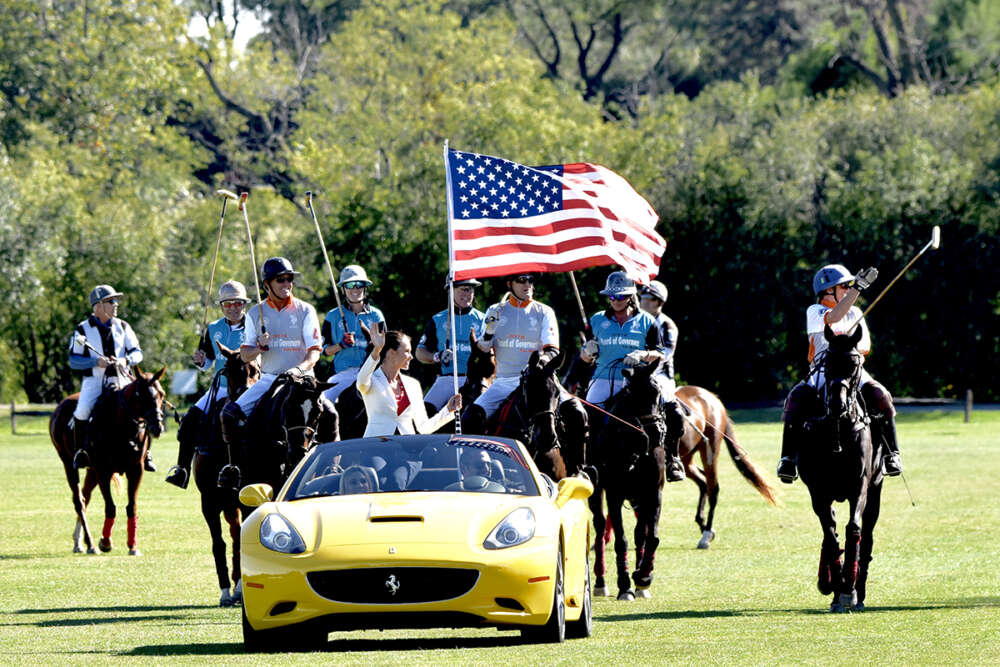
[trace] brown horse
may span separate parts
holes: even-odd
[[[110,487],[112,479],[118,473],[127,477],[127,543],[130,555],[141,555],[136,542],[137,525],[136,498],[144,471],[143,463],[151,438],[160,436],[163,429],[164,392],[159,382],[166,368],[154,373],[144,373],[136,366],[136,378],[121,389],[106,389],[96,404],[92,415],[90,432],[93,454],[81,489],[78,470],[73,467],[74,444],[69,422],[76,407],[79,394],[73,394],[59,403],[50,420],[49,430],[51,439],[62,462],[72,494],[77,523],[74,532],[74,552],[81,552],[81,536],[89,553],[95,553],[86,514],[86,508],[95,486],[99,487],[105,502],[105,520],[99,545],[101,551],[107,552],[112,550],[111,534],[116,515],[116,509]]]
[[[249,363],[243,362],[238,350],[232,350],[219,343],[218,348],[227,361],[220,374],[226,378],[228,399],[213,401],[204,423],[199,431],[199,440],[194,458],[193,475],[201,500],[201,511],[210,532],[214,562],[221,593],[219,606],[232,606],[241,600],[240,539],[241,512],[236,489],[219,486],[219,474],[224,465],[235,463],[234,455],[229,452],[222,440],[219,416],[225,401],[233,401],[261,377],[259,358]],[[230,591],[230,572],[226,557],[227,546],[222,533],[222,518],[227,523],[231,542],[231,580],[235,592]],[[218,375],[213,382],[213,387],[217,386],[219,379]]]
[[[732,422],[723,403],[714,393],[697,386],[684,386],[677,388],[675,395],[678,402],[685,411],[686,423],[685,432],[679,443],[678,451],[686,470],[687,475],[699,488],[700,492],[695,520],[703,534],[697,545],[699,549],[707,549],[716,535],[712,527],[719,492],[718,463],[723,441],[736,467],[745,479],[772,505],[776,504],[775,488],[768,483],[746,452],[735,439]],[[700,455],[701,468],[695,466],[694,457],[696,453]],[[709,510],[706,517],[706,500]]]

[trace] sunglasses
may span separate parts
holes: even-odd
[[[612,301],[624,301],[630,298],[630,295],[608,295],[610,296],[608,298]]]
[[[108,299],[101,301],[102,304],[109,305],[118,305],[120,304],[120,300],[116,298],[112,298],[114,299]]]
[[[295,279],[293,275],[286,274],[284,275],[278,276],[274,278],[274,282],[281,284],[288,283],[293,284]]]
[[[362,281],[350,281],[345,283],[344,284],[344,289],[361,289],[366,287],[368,285]]]
[[[533,276],[528,275],[516,276],[513,281],[519,283],[533,283],[534,281]]]
[[[244,302],[240,300],[227,300],[220,303],[224,308],[241,307],[244,305]]]

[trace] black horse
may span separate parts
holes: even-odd
[[[476,420],[463,419],[463,431],[478,432],[517,439],[524,443],[541,471],[556,480],[581,472],[586,462],[586,444],[588,432],[587,416],[581,404],[575,398],[561,402],[563,389],[555,375],[566,357],[562,350],[544,362],[539,352],[535,350],[530,357],[526,368],[522,371],[519,384],[501,404],[485,426],[472,423]],[[473,358],[489,355],[474,345],[469,364],[481,362]]]
[[[873,531],[879,517],[882,480],[881,468],[875,463],[881,460],[873,445],[869,420],[859,388],[863,355],[855,348],[863,333],[858,327],[853,335],[835,335],[827,325],[823,334],[830,345],[816,366],[826,379],[815,403],[807,408],[806,427],[798,458],[799,474],[809,490],[813,509],[820,521],[823,532],[817,588],[824,595],[833,594],[830,611],[839,612],[863,609],[873,542]],[[833,505],[835,501],[849,503],[844,552],[840,547]]]
[[[652,378],[660,363],[657,359],[652,363],[622,370],[629,383],[606,402],[607,414],[594,410],[589,410],[593,431],[592,460],[597,469],[597,483],[589,501],[594,520],[595,595],[609,595],[605,580],[605,537],[608,521],[614,532],[617,571],[618,600],[633,601],[636,596],[649,597],[655,553],[659,543],[658,528],[665,474],[665,451],[663,445],[667,430],[666,421],[661,409],[659,388]],[[628,566],[628,542],[624,532],[622,505],[627,499],[636,512],[634,536],[636,548],[636,568],[630,578]],[[608,512],[606,517],[602,507],[602,491],[606,499]]]
[[[241,600],[240,539],[241,513],[236,488],[218,485],[219,473],[225,465],[238,464],[235,453],[230,453],[222,441],[220,413],[224,404],[237,398],[260,377],[260,359],[248,363],[243,361],[238,350],[232,350],[219,343],[220,352],[226,359],[225,366],[214,379],[210,391],[210,409],[198,427],[197,445],[194,457],[193,476],[200,495],[201,511],[210,532],[213,556],[220,592],[220,606],[232,606]],[[235,591],[231,592],[230,572],[226,557],[227,547],[222,531],[223,518],[227,524],[230,537],[232,561],[231,581]],[[214,400],[222,376],[226,378],[228,398],[220,400]]]
[[[317,381],[314,376],[289,373],[283,373],[277,377],[253,410],[243,431],[246,435],[236,458],[239,462],[240,480],[234,480],[229,469],[224,469],[219,478],[220,485],[235,487],[255,483],[267,483],[277,492],[293,469],[315,442],[326,442],[339,439],[338,418],[337,411],[320,395],[332,385]],[[224,417],[223,429],[227,428]]]

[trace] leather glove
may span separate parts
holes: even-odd
[[[501,306],[500,304],[494,304],[487,310],[484,325],[485,338],[492,338],[495,334],[499,325],[499,314]]]
[[[598,357],[600,348],[598,342],[594,339],[588,339],[584,345],[583,350],[586,355],[592,359]]]
[[[446,365],[450,364],[454,356],[452,351],[449,347],[440,352],[434,354],[434,361],[441,364]]]
[[[870,287],[873,282],[878,278],[878,270],[872,266],[861,270],[855,277],[852,286],[860,292]]]
[[[343,336],[340,342],[341,347],[344,348],[352,347],[355,342],[355,334],[352,332],[346,332]]]
[[[644,354],[642,351],[637,350],[627,354],[622,361],[625,368],[633,368],[641,365],[645,362],[643,358]]]

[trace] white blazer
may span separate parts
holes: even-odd
[[[402,413],[397,415],[397,402],[393,391],[381,367],[376,369],[377,360],[370,354],[359,370],[356,383],[365,403],[368,421],[364,436],[392,435],[397,431],[402,434],[431,433],[454,419],[454,414],[445,407],[432,417],[428,417],[425,409],[422,390],[418,381],[404,374],[398,373],[411,404]]]

